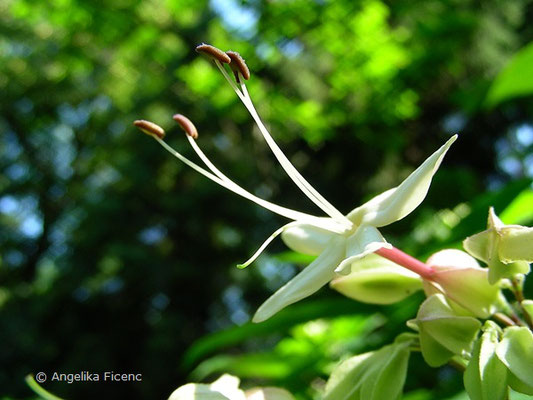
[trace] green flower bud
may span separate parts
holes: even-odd
[[[442,294],[434,294],[425,300],[420,307],[416,319],[409,321],[407,325],[419,331],[420,343],[422,354],[426,362],[431,366],[436,367],[444,364],[455,355],[460,355],[464,352],[469,352],[481,326],[481,322],[472,317],[458,314],[449,304],[446,299]]]
[[[407,365],[410,352],[409,347],[412,341],[403,339],[384,347],[379,350],[359,355],[348,359],[340,363],[333,371],[327,383],[323,400],[337,400],[360,399],[371,400],[398,399],[401,395],[407,371]]]
[[[332,281],[330,286],[344,295],[348,297],[365,303],[378,304],[391,304],[402,300],[416,291],[422,289],[422,281],[418,275],[384,258],[374,254],[370,254],[363,258],[353,262],[351,266],[351,274],[344,276],[340,276]]]
[[[442,293],[454,303],[451,304],[457,311],[461,310],[453,304],[455,303],[475,316],[481,318],[487,318],[496,312],[506,303],[499,286],[488,284],[488,270],[480,267],[475,260],[465,252],[449,249],[436,253],[428,259],[427,264],[434,268],[435,272],[431,281],[424,281],[424,289],[427,295]]]
[[[471,400],[502,400],[506,398],[507,392],[507,370],[505,366],[499,359],[496,354],[496,349],[499,341],[499,337],[502,333],[501,328],[491,321],[487,321],[483,328],[484,333],[475,343],[471,359],[464,373],[464,382],[465,388]]]
[[[496,353],[500,360],[508,369],[510,373],[509,385],[515,390],[524,393],[533,394],[533,334],[527,327],[509,327],[504,330],[503,337],[496,349]]]
[[[489,211],[488,224],[488,229],[480,233],[469,237],[463,241],[463,245],[466,251],[476,258],[481,260],[487,264],[489,268],[489,282],[493,284],[504,278],[511,278],[518,274],[527,274],[530,270],[529,263],[533,261],[533,228],[516,225],[505,225],[496,215],[492,206]]]

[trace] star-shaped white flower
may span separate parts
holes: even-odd
[[[449,147],[456,140],[457,135],[452,137],[398,186],[379,195],[345,215],[340,212],[313,188],[288,160],[264,125],[255,109],[244,82],[249,78],[249,71],[238,53],[228,52],[229,57],[225,57],[223,52],[208,45],[201,45],[196,50],[210,56],[250,113],[266,142],[288,175],[304,194],[325,213],[328,217],[318,217],[283,207],[260,198],[239,186],[215,167],[199,147],[196,141],[198,133],[192,122],[182,115],[178,114],[173,117],[185,131],[191,145],[208,170],[187,159],[164,142],[164,131],[156,125],[147,121],[136,121],[135,125],[158,141],[161,145],[184,163],[215,182],[273,212],[288,218],[292,221],[274,232],[248,261],[240,265],[243,268],[253,262],[271,241],[280,234],[286,245],[295,251],[318,256],[313,262],[277,291],[259,308],[253,318],[254,322],[264,321],[285,307],[314,293],[333,279],[336,274],[349,274],[352,262],[378,250],[384,248],[392,248],[381,235],[377,228],[388,225],[403,218],[415,209],[423,200],[428,192],[431,181]],[[237,79],[234,83],[223,64],[229,63]]]

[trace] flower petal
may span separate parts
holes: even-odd
[[[189,383],[182,386],[175,390],[170,396],[168,400],[232,400],[219,392],[211,389],[209,384],[201,384]]]
[[[363,225],[358,228],[355,233],[348,237],[346,241],[346,257],[335,270],[335,272],[344,275],[350,274],[351,266],[353,262],[362,258],[382,248],[392,248],[392,245],[386,242],[386,241],[378,230],[372,226],[367,226]]]
[[[168,400],[246,400],[245,393],[239,389],[240,380],[236,377],[228,374],[224,374],[211,384],[204,384],[190,383],[182,386],[175,390],[170,396]]]
[[[259,388],[254,388],[246,391],[246,400],[294,400],[294,397],[287,391],[283,389],[275,387],[261,387]]]
[[[281,237],[284,243],[291,249],[300,253],[312,255],[319,255],[325,248],[331,238],[335,234],[327,230],[308,224],[303,223],[299,224],[292,223],[292,224],[282,231]]]
[[[302,299],[314,293],[329,282],[334,276],[334,270],[344,256],[345,250],[345,239],[339,236],[334,236],[330,240],[325,250],[313,262],[277,291],[259,307],[253,318],[253,322],[260,322],[267,319],[285,307]]]
[[[245,400],[245,395],[243,391],[239,389],[240,381],[238,377],[227,374],[224,374],[211,384],[210,387],[213,390],[221,393],[232,400]]]
[[[424,199],[429,189],[432,179],[449,147],[457,139],[457,135],[454,135],[440,148],[427,159],[397,187],[381,194],[371,200],[348,214],[348,219],[357,224],[366,224],[378,227],[384,226],[390,224],[403,218],[414,210]]]

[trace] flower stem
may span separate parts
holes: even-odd
[[[516,325],[516,321],[515,321],[511,318],[510,318],[506,315],[502,313],[495,313],[493,316],[493,318],[497,320],[503,324],[507,326],[514,326]]]
[[[419,275],[424,279],[431,280],[434,273],[434,269],[426,264],[411,256],[394,247],[391,249],[381,248],[375,252],[377,254],[397,264],[414,272]]]
[[[523,317],[528,326],[532,331],[533,329],[533,321],[531,317],[527,311],[524,308],[522,304],[524,300],[522,285],[521,285],[515,277],[511,280],[513,287],[513,292],[522,312]]]

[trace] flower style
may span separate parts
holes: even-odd
[[[212,46],[204,44],[197,47],[197,51],[211,58],[249,112],[266,142],[285,171],[302,192],[328,216],[319,217],[283,207],[260,198],[239,186],[214,166],[197,144],[198,133],[192,122],[179,113],[173,117],[186,132],[189,143],[205,165],[207,170],[188,159],[170,147],[164,140],[164,130],[149,121],[135,121],[135,125],[158,141],[169,152],[196,171],[222,186],[291,221],[271,234],[249,260],[239,266],[243,268],[251,264],[274,238],[281,234],[283,242],[294,251],[318,256],[315,260],[276,292],[260,306],[253,318],[254,323],[264,321],[285,307],[313,294],[339,274],[344,275],[349,273],[353,262],[379,250],[392,249],[377,229],[402,219],[416,208],[426,196],[433,177],[447,151],[458,135],[452,137],[398,186],[379,195],[345,215],[340,212],[315,190],[295,168],[278,146],[258,115],[244,81],[250,78],[249,71],[239,53],[229,52],[225,53]],[[228,64],[235,75],[234,81],[223,64]]]

